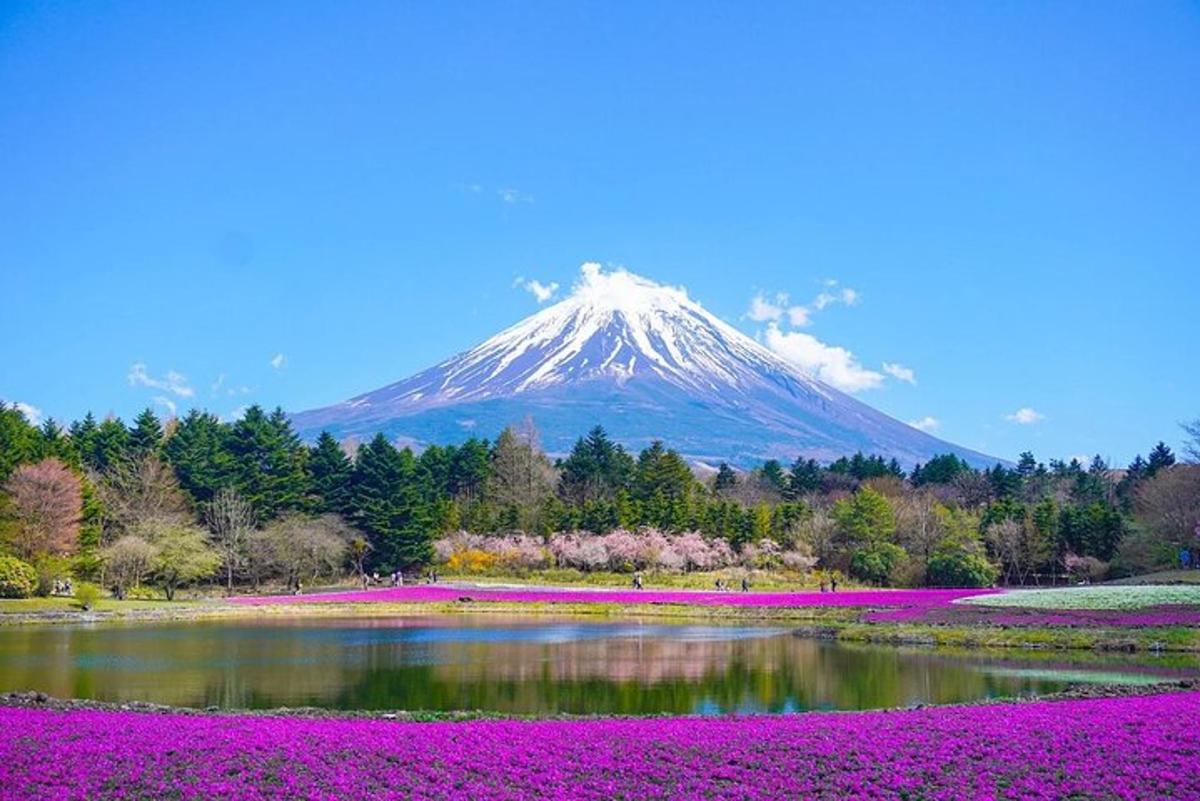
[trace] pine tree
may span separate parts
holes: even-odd
[[[55,458],[74,468],[78,468],[80,463],[78,454],[70,440],[55,420],[48,417],[38,429],[37,459]]]
[[[489,443],[485,440],[471,438],[455,449],[450,459],[449,490],[451,495],[465,501],[482,500],[488,479],[490,450]]]
[[[954,454],[943,454],[932,458],[924,465],[919,465],[913,470],[912,480],[915,486],[920,486],[930,484],[951,484],[959,474],[970,470],[969,465]]]
[[[333,436],[322,430],[315,446],[310,450],[307,465],[309,484],[312,495],[313,512],[322,513],[344,514],[348,507],[350,496],[350,488],[353,471],[353,465]]]
[[[433,527],[429,507],[420,494],[417,462],[410,450],[398,451],[380,434],[358,452],[353,473],[351,496],[352,520],[367,536],[373,548],[372,559],[385,571],[409,569],[426,563],[432,558],[431,536]]]
[[[175,432],[164,444],[164,455],[173,468],[182,488],[199,504],[209,503],[221,488],[235,486],[235,467],[231,453],[226,446],[231,433],[228,427],[211,414],[193,410],[179,423]]]
[[[258,405],[250,407],[239,421],[233,425],[227,440],[227,446],[234,474],[234,485],[252,505],[260,523],[275,518],[283,511],[301,509],[305,504],[307,481],[305,466],[307,451],[293,431],[283,411],[278,408],[268,416]]]
[[[73,449],[76,453],[82,465],[95,468],[97,448],[98,425],[93,415],[89,410],[82,421],[73,422],[69,429],[69,436],[71,440]]]
[[[790,500],[795,500],[808,493],[815,492],[820,489],[822,471],[818,463],[813,459],[806,460],[802,457],[798,457],[792,466],[788,478],[788,487],[785,496]]]
[[[37,429],[30,424],[21,411],[0,401],[0,484],[7,478],[19,464],[36,460],[38,453],[39,435]]]
[[[129,432],[128,448],[131,454],[138,457],[157,451],[162,444],[163,436],[163,430],[159,420],[150,408],[146,408],[135,418],[134,423]]]
[[[634,460],[621,446],[613,443],[601,426],[595,426],[587,436],[577,441],[570,455],[560,463],[561,473],[559,491],[564,497],[579,505],[596,500],[614,498],[618,491],[628,488],[634,469]]]
[[[736,487],[738,480],[736,472],[725,462],[721,462],[713,482],[713,489],[718,495],[729,491]]]
[[[785,490],[787,486],[787,478],[779,461],[774,459],[766,460],[758,471],[759,481],[764,488],[782,494]]]
[[[102,472],[129,458],[130,454],[129,443],[129,433],[122,421],[118,417],[108,416],[99,426],[96,433],[94,449],[90,466],[97,470]]]
[[[1161,441],[1151,450],[1147,460],[1146,478],[1152,477],[1160,470],[1167,467],[1174,466],[1176,459],[1171,449]]]

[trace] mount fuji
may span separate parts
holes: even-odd
[[[615,439],[636,450],[659,438],[694,461],[749,465],[767,458],[790,460],[800,455],[825,461],[859,451],[895,458],[907,466],[939,454],[954,453],[975,465],[993,464],[996,459],[947,443],[909,426],[812,377],[703,308],[682,289],[661,285],[623,270],[604,272],[598,265],[586,264],[571,296],[523,320],[465,352],[410,377],[338,404],[291,415],[296,431],[310,440],[323,429],[338,437],[366,438],[381,432],[391,439],[417,444],[459,442],[471,436],[494,436],[506,426],[532,416],[548,453],[563,453],[595,424],[602,424]]]

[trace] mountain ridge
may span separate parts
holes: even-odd
[[[798,456],[828,460],[860,450],[898,460],[907,466],[940,453],[956,453],[977,467],[997,460],[920,432],[815,379],[703,308],[682,289],[659,284],[624,270],[605,273],[597,264],[585,264],[571,296],[522,320],[468,350],[409,377],[334,405],[291,415],[297,431],[308,439],[323,429],[339,437],[384,435],[424,443],[453,443],[478,433],[494,435],[506,425],[532,415],[548,452],[566,452],[573,440],[599,422],[619,441],[638,448],[660,438],[693,460],[747,464],[767,458],[793,459]]]

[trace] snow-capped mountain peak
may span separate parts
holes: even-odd
[[[620,268],[606,273],[597,263],[586,263],[569,297],[531,316],[473,348],[420,375],[371,395],[391,393],[389,400],[431,403],[437,398],[460,400],[503,393],[519,394],[573,381],[607,378],[623,383],[639,375],[653,376],[689,390],[743,389],[769,376],[819,393],[820,385],[689,298],[685,289],[659,284]]]
[[[660,284],[620,268],[607,271],[596,263],[586,263],[569,295],[470,349],[416,375],[333,406],[292,416],[300,433],[311,436],[323,428],[342,434],[369,435],[379,431],[427,442],[451,442],[477,432],[493,437],[502,427],[532,413],[548,449],[565,448],[572,439],[599,422],[632,445],[663,438],[696,458],[744,460],[749,456],[834,458],[860,449],[909,462],[954,450],[981,464],[984,458],[921,433],[818,381],[702,307],[682,288]]]

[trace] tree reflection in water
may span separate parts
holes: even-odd
[[[0,631],[0,690],[38,689],[54,695],[118,701],[143,700],[176,705],[257,708],[306,705],[347,709],[476,710],[521,714],[614,714],[780,712],[814,709],[869,709],[925,703],[956,703],[1003,695],[1053,692],[1082,677],[1145,679],[1146,673],[1174,677],[1200,674],[1195,656],[1162,658],[1118,656],[968,652],[838,644],[798,638],[778,627],[682,624],[629,620],[518,618],[465,616],[204,622],[122,626],[14,628]]]

